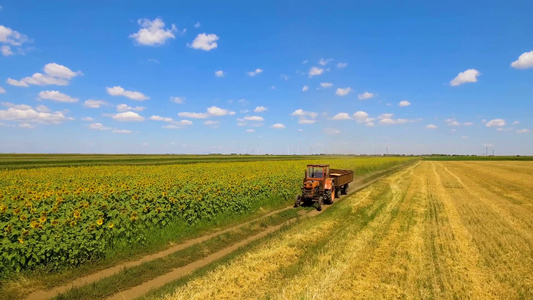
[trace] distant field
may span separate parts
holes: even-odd
[[[266,161],[277,161],[313,159],[324,159],[326,160],[348,158],[369,158],[373,156],[327,155],[328,156],[315,155],[176,155],[172,154],[164,155],[131,155],[125,154],[121,155],[103,154],[0,154],[0,169],[36,168],[41,167],[91,166],[102,165],[159,165],[180,164],[203,163],[239,162]]]
[[[533,161],[533,156],[427,156],[422,159],[433,161]]]

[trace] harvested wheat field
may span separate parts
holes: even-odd
[[[167,287],[148,296],[167,299],[322,299],[389,298],[488,299],[493,298],[532,299],[533,292],[533,162],[444,162],[422,161],[380,180],[371,186],[340,201],[318,216],[306,219],[279,232],[226,261],[185,281]]]

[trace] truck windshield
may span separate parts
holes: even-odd
[[[314,167],[310,166],[307,171],[308,177],[309,178],[315,178],[319,179],[323,178],[323,168],[321,167]]]

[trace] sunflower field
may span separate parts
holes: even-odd
[[[356,175],[387,168],[405,162],[409,158],[390,157],[386,158],[334,158],[306,160],[205,163],[173,165],[55,167],[30,169],[0,170],[0,274],[43,265],[51,266],[76,265],[97,258],[118,239],[124,239],[133,245],[143,243],[145,230],[165,226],[171,222],[182,220],[192,225],[201,220],[227,215],[251,213],[257,201],[267,200],[285,202],[297,193],[306,164],[317,163],[330,163],[332,167],[356,170]]]

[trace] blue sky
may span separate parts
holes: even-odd
[[[533,34],[533,3],[529,1],[448,1],[438,4],[433,1],[397,2],[381,1],[234,1],[230,2],[212,1],[147,2],[111,1],[0,1],[0,152],[89,153],[351,153],[436,153],[483,154],[488,146],[498,154],[533,154]]]

